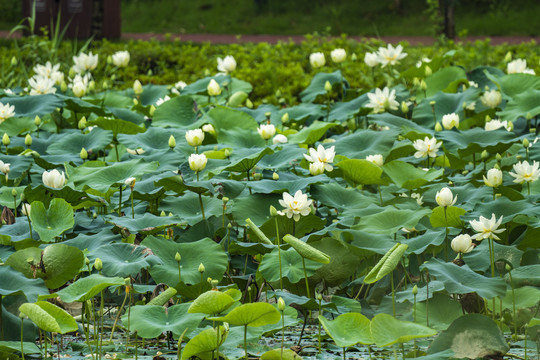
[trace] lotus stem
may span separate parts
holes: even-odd
[[[130,196],[131,202],[132,218],[133,220],[134,218],[134,200],[133,187],[131,190]]]
[[[429,327],[429,313],[428,309],[429,301],[429,274],[430,273],[426,272],[426,326]]]
[[[248,360],[247,342],[247,325],[244,325],[244,343],[245,355],[245,359]]]
[[[88,323],[88,327],[86,328],[85,329],[84,322],[84,318],[87,312],[86,301],[85,301],[83,302],[82,303],[82,314],[81,318],[83,330],[86,340],[92,359],[93,360],[94,360],[94,355],[89,338],[89,319],[87,317]]]
[[[23,339],[24,321],[23,317],[21,317],[21,352],[22,360],[25,360],[23,345],[24,343]],[[1,311],[1,307],[0,305],[0,309]],[[3,341],[3,337],[2,335],[2,339]]]
[[[137,333],[136,330],[134,334],[135,338],[135,360],[138,360],[138,344]]]
[[[280,360],[284,359],[283,358],[284,340],[284,332],[285,326],[284,311],[282,311],[282,332],[281,345],[281,349]]]
[[[100,326],[101,330],[99,336],[99,357],[101,360],[103,353],[103,343],[104,329],[103,320],[104,304],[103,291],[100,292],[101,297],[100,302],[99,317],[98,321],[100,322]]]
[[[413,320],[415,324],[417,319],[416,313],[416,309],[417,299],[416,301],[417,294],[413,292]],[[416,343],[416,337],[413,342],[413,346],[414,356],[416,359],[416,352],[417,348]]]
[[[448,262],[448,248],[447,243],[448,239],[449,227],[448,229],[447,210],[447,206],[444,206],[445,227],[445,232],[444,247],[445,261]]]
[[[12,198],[14,198],[14,216],[17,217],[17,202],[16,204],[17,199],[16,195]]]
[[[508,274],[509,274],[509,278],[512,291],[513,312],[514,332],[517,337],[517,332],[516,313],[516,307],[515,296],[515,292],[511,271],[509,271]],[[501,312],[501,317],[502,315],[502,310]],[[501,298],[501,302],[502,304],[502,300]]]
[[[346,360],[346,347],[343,347],[343,360]]]
[[[33,240],[32,228],[30,218],[28,212],[26,212],[26,215],[29,227],[30,237]],[[24,207],[24,204],[23,205]],[[3,337],[2,338],[3,340]]]
[[[124,299],[121,306],[119,307],[118,312],[112,327],[111,334],[109,341],[112,342],[115,328],[120,317],[121,312],[123,309],[127,300],[127,299],[129,292],[130,291],[126,291]]]
[[[493,240],[492,238],[488,238],[489,249],[490,257],[491,273],[493,279],[495,277],[494,258],[494,247]],[[495,320],[495,296],[492,300],[492,319]]]
[[[276,240],[278,248],[279,271],[280,275],[280,289],[283,290],[283,282],[282,269],[281,252],[280,243],[279,228],[278,223],[277,216],[274,216],[275,221],[276,233]]]
[[[122,195],[123,185],[121,184],[119,188],[119,200],[118,213],[119,217],[121,217],[122,203]]]
[[[205,216],[204,208],[202,198],[202,194],[199,193],[198,195],[199,197],[199,202],[201,210],[202,215],[202,219],[204,220],[206,219]]]
[[[309,285],[306,268],[305,263],[305,259],[302,255],[302,261],[304,274],[306,286],[307,297],[310,298],[310,292]]]
[[[322,352],[321,351],[321,324],[319,320],[318,329],[318,353]],[[323,315],[322,304],[322,296],[319,300],[319,315],[321,316]]]
[[[394,281],[393,276],[393,272],[392,271],[389,275],[390,277],[392,296],[392,303],[393,315],[395,319],[396,317],[396,313],[395,296]]]
[[[44,331],[44,342],[45,356],[45,360],[49,359],[48,358],[48,351],[47,347],[48,341],[47,336],[47,332]]]

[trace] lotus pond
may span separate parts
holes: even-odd
[[[388,86],[375,89],[353,89],[341,70],[352,60],[343,49],[306,55],[304,66],[313,68],[312,82],[298,96],[298,104],[264,103],[255,107],[249,97],[256,86],[234,76],[237,65],[233,55],[217,59],[219,73],[188,84],[161,85],[141,84],[137,79],[120,79],[134,86],[128,89],[95,87],[104,80],[92,76],[99,58],[82,52],[70,64],[34,64],[27,86],[0,90],[0,203],[3,207],[0,233],[1,359],[66,358],[216,359],[259,358],[263,359],[406,358],[439,359],[451,358],[538,359],[540,339],[540,182],[538,130],[540,80],[522,59],[501,59],[500,67],[461,68],[452,51],[437,59],[418,59],[416,66],[402,69],[403,48],[389,46],[364,55],[366,66],[375,68]],[[118,69],[129,64],[129,52],[112,54],[107,66]]]

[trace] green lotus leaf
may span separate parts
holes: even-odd
[[[371,320],[370,328],[372,337],[375,343],[379,347],[388,346],[397,343],[403,343],[413,339],[433,336],[437,334],[437,331],[426,326],[406,321],[398,320],[388,314],[380,313]]]
[[[511,289],[507,290],[506,295],[501,298],[502,304],[503,309],[507,309],[511,310],[515,307],[516,309],[520,309],[532,307],[536,305],[540,300],[540,290],[537,288],[529,286],[525,286],[513,290]],[[488,310],[493,311],[491,302],[487,302]],[[495,312],[499,313],[500,309],[499,304],[496,304]]]
[[[300,143],[305,144],[312,145],[323,137],[326,132],[337,125],[336,123],[331,123],[320,121],[314,121],[309,127],[305,127],[297,133],[288,136],[289,143]]]
[[[304,258],[324,264],[330,264],[330,257],[321,251],[304,242],[289,234],[288,234],[283,237],[283,241],[284,241],[290,245]]]
[[[452,322],[463,315],[463,310],[461,305],[458,301],[451,299],[448,295],[440,293],[434,293],[433,298],[429,300],[429,303],[423,302],[418,302],[418,297],[415,310],[416,312],[416,322],[422,324],[427,323],[427,315],[429,320],[429,326],[437,330],[446,330]],[[433,293],[432,284],[430,281],[429,287],[430,287],[429,291]]]
[[[53,199],[50,203],[48,209],[46,209],[43,203],[39,201],[32,202],[32,209],[30,216],[33,228],[40,236],[40,240],[44,242],[51,242],[56,237],[61,235],[64,231],[68,230],[74,226],[74,214],[72,206],[63,199]]]
[[[342,75],[340,69],[332,73],[326,73],[320,72],[315,75],[311,81],[310,85],[303,91],[300,94],[302,101],[306,103],[313,102],[317,96],[326,94],[325,85],[327,81],[331,84],[340,84],[342,81]]]
[[[340,212],[346,213],[348,211],[359,208],[363,209],[374,203],[379,203],[378,199],[371,197],[367,197],[366,195],[351,188],[346,188],[336,183],[329,183],[327,184],[315,184],[310,187],[311,198],[316,200],[329,207],[335,208]]]
[[[47,153],[54,155],[63,155],[68,154],[79,155],[82,148],[85,148],[88,153],[97,152],[106,148],[111,142],[113,137],[111,133],[100,128],[97,128],[83,135],[80,131],[75,131],[72,133],[68,133],[64,134],[53,142],[47,147]]]
[[[388,251],[368,274],[364,277],[364,282],[370,284],[376,282],[393,271],[398,264],[405,251],[409,245],[397,243]]]
[[[356,272],[360,259],[352,250],[350,245],[344,242],[329,237],[325,237],[318,241],[310,243],[311,246],[326,254],[330,257],[330,262],[324,265],[315,272],[314,279],[315,281],[322,280],[329,286],[337,286],[352,276]]]
[[[64,302],[69,303],[77,301],[78,302],[83,302],[93,298],[95,296],[110,286],[118,286],[125,285],[124,278],[118,277],[108,277],[98,274],[92,274],[86,277],[81,278],[56,293]]]
[[[446,149],[460,157],[470,156],[476,153],[479,154],[484,150],[491,154],[504,153],[516,140],[515,136],[513,133],[506,131],[486,131],[482,128],[473,128],[466,131],[461,131],[457,132],[451,131],[444,131],[437,135],[437,140],[442,140]]]
[[[463,228],[463,221],[459,218],[466,213],[466,210],[458,207],[453,206],[443,207],[439,206],[434,209],[430,218],[430,222],[433,227],[447,227]]]
[[[185,330],[188,336],[200,323],[205,315],[198,313],[199,314],[188,313],[189,303],[185,303],[171,306],[167,308],[160,305],[139,305],[131,307],[130,322],[130,329],[137,332],[137,336],[148,339],[157,337],[163,333],[168,331],[172,332],[174,338],[178,338]],[[127,311],[122,317],[122,321],[125,325],[128,320]]]
[[[234,160],[232,160],[232,164],[222,169],[226,171],[241,172],[246,172],[250,170],[266,155],[275,153],[272,149],[267,147],[255,153],[251,149],[240,159],[238,159],[240,152],[234,152]]]
[[[445,67],[432,74],[432,75],[426,78],[427,89],[426,92],[427,97],[431,97],[440,91],[449,92],[456,92],[450,89],[451,84],[457,81],[463,81],[465,84],[467,80],[467,76],[464,69],[460,67],[454,66],[452,67]],[[423,92],[420,91],[416,94],[419,99],[423,98]]]
[[[400,228],[414,228],[422,218],[430,214],[431,210],[424,208],[416,210],[402,209],[398,209],[391,207],[387,207],[381,212],[380,212],[362,217],[359,222],[354,228],[375,234],[388,234],[388,235],[396,233]]]
[[[24,294],[28,301],[33,302],[37,300],[39,295],[48,293],[48,290],[42,279],[31,279],[26,277],[20,272],[15,270],[9,266],[0,266],[0,277],[2,280],[0,283],[0,295],[4,296],[20,294]]]
[[[428,354],[434,354],[445,350],[450,349],[456,354],[452,357],[459,358],[466,358],[473,359],[504,355],[510,349],[501,331],[497,325],[493,320],[486,316],[478,314],[467,314],[457,319],[431,343],[428,349]]]
[[[63,107],[64,103],[62,100],[55,95],[51,94],[46,94],[44,95],[13,97],[5,97],[0,100],[2,104],[8,103],[13,106],[15,106],[15,112],[17,117],[31,117],[32,119],[36,116],[43,116],[52,113],[57,108]]]
[[[301,357],[294,351],[290,349],[283,349],[283,353],[280,349],[273,349],[264,353],[260,356],[260,360],[302,360],[302,357]]]
[[[109,130],[113,132],[113,137],[116,137],[119,133],[126,134],[134,134],[141,133],[145,132],[145,129],[136,124],[129,121],[119,119],[101,118],[101,117],[87,123],[90,126],[94,126],[96,125],[105,130]]]
[[[41,351],[34,342],[26,342],[22,343],[22,345],[20,341],[0,341],[0,353],[6,353],[23,352],[23,350],[25,354],[32,354],[41,353]],[[21,345],[24,347],[21,349]]]
[[[107,244],[97,249],[93,254],[88,256],[90,261],[95,261],[96,258],[100,258],[103,264],[102,273],[106,276],[117,276],[121,277],[134,276],[139,273],[142,269],[146,269],[161,262],[156,256],[148,254],[148,250],[142,246],[137,246],[125,243],[114,243],[112,244]]]
[[[393,182],[400,187],[410,190],[413,190],[426,184],[442,176],[444,169],[435,170],[437,169],[430,169],[429,171],[425,171],[405,162],[399,160],[395,160],[388,163],[384,164],[383,169]]]
[[[351,134],[337,139],[333,144],[335,147],[336,154],[342,155],[350,159],[364,159],[369,155],[379,154],[386,155],[393,147],[397,137],[400,132],[394,128],[386,131],[358,130]],[[407,120],[388,114],[385,115],[392,116],[393,123],[395,123],[394,118],[400,119],[409,123],[415,124]]]
[[[282,274],[283,278],[287,278],[290,282],[294,284],[304,279],[304,272],[302,264],[302,257],[295,249],[291,248],[290,249],[281,251]],[[259,266],[259,271],[266,281],[271,282],[279,281],[280,276],[279,267],[279,257],[278,250],[276,247],[271,253],[265,254]],[[305,259],[306,271],[308,277],[312,276],[318,268],[322,267],[322,263],[317,262]]]
[[[182,222],[182,219],[176,216],[157,216],[150,213],[146,213],[133,219],[134,218],[123,216],[124,217],[109,216],[105,217],[105,221],[113,224],[120,228],[125,228],[133,233],[137,233],[141,232],[146,233],[154,233],[168,227],[176,226],[178,224]]]
[[[249,227],[256,235],[261,242],[266,244],[269,245],[273,245],[273,244],[268,238],[261,230],[261,229],[254,224],[251,220],[251,219],[248,218],[247,217],[246,222]]]
[[[382,168],[376,165],[369,161],[362,159],[349,159],[338,162],[336,166],[343,171],[343,177],[347,180],[351,181],[355,185],[360,185],[379,184],[381,180]]]
[[[540,79],[536,76],[532,76],[529,74],[523,74],[521,73],[504,75],[500,77],[489,73],[485,73],[489,80],[490,80],[498,86],[503,94],[511,98],[521,94],[530,90],[531,89],[540,90]]]
[[[331,108],[329,116],[329,121],[337,121],[344,122],[355,117],[361,110],[361,109],[368,101],[368,97],[366,93],[347,102],[339,102],[335,104]]]
[[[371,344],[374,342],[371,335],[370,324],[370,319],[359,313],[348,313],[340,315],[334,320],[329,320],[320,315],[318,317],[319,321],[326,331],[334,341],[336,345],[343,348],[353,346],[359,343],[364,344]]]
[[[232,297],[225,293],[219,291],[211,290],[202,294],[193,301],[188,309],[188,313],[201,313],[210,315],[219,314],[229,308],[235,301]]]
[[[193,100],[190,96],[178,96],[165,102],[159,106],[157,108],[152,119],[152,125],[159,127],[171,127],[176,128],[188,126],[194,123],[197,118],[196,112],[194,108],[195,104]]]
[[[515,287],[520,286],[540,286],[540,264],[535,264],[533,265],[528,265],[515,268],[511,270],[512,280]],[[506,273],[505,278],[508,282],[511,276]]]
[[[258,327],[267,325],[274,324],[281,320],[281,314],[274,306],[268,303],[259,302],[257,303],[251,303],[243,304],[235,308],[224,316],[209,318],[211,320],[225,322],[231,324],[229,325]]]
[[[19,307],[19,311],[30,318],[41,330],[49,332],[55,332],[63,334],[78,330],[78,326],[76,320],[67,312],[54,304],[44,301],[39,301],[35,303],[24,303]]]
[[[182,353],[182,360],[189,359],[194,356],[198,356],[199,357],[205,353],[208,353],[214,351],[227,339],[228,333],[221,325],[216,329],[210,328],[202,331],[191,339],[186,345]],[[219,336],[219,342],[218,339],[218,334]]]
[[[148,302],[147,305],[157,305],[162,306],[166,304],[175,294],[176,296],[177,290],[174,288],[170,287],[164,291],[160,294]]]

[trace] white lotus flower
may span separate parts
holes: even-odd
[[[175,83],[174,87],[179,90],[183,90],[187,85],[188,84],[183,81],[177,81],[179,82]]]
[[[498,119],[493,119],[485,124],[485,130],[487,131],[491,131],[496,130],[502,127],[504,127],[507,131],[511,131],[511,129],[507,121],[506,120],[502,121],[501,121]]]
[[[412,193],[411,196],[411,198],[415,199],[418,205],[423,205],[423,196],[419,193]]]
[[[199,129],[196,129],[192,130],[188,130],[185,135],[185,137],[189,145],[192,146],[196,147],[201,145],[203,141],[205,136],[203,130]]]
[[[457,194],[454,198],[452,191],[447,187],[445,187],[436,193],[436,197],[435,198],[438,205],[442,207],[452,206],[456,203],[457,199]]]
[[[483,175],[483,179],[486,186],[493,187],[497,187],[501,185],[503,179],[503,175],[501,170],[496,168],[493,168],[487,171],[487,177]]]
[[[453,113],[449,114],[443,115],[442,120],[442,124],[445,129],[449,130],[453,128],[454,127],[458,128],[460,119],[459,120],[459,115],[455,113]]]
[[[428,157],[434,157],[438,156],[436,154],[439,148],[442,144],[442,142],[437,142],[436,137],[430,138],[426,136],[424,140],[419,139],[413,142],[413,147],[417,150],[414,155],[417,158]]]
[[[21,213],[26,216],[30,216],[31,210],[31,205],[27,203],[23,203],[21,207]]]
[[[373,108],[373,113],[380,113],[386,110],[397,110],[400,104],[396,100],[395,89],[391,91],[387,86],[383,90],[376,88],[374,93],[367,93],[370,102],[365,106],[369,108]]]
[[[141,155],[145,153],[145,150],[140,147],[138,148],[133,150],[133,149],[126,148],[126,150],[129,154],[134,155]]]
[[[216,134],[216,132],[214,126],[211,124],[204,124],[202,127],[203,132],[205,132],[211,134]]]
[[[341,48],[336,48],[338,49],[334,49],[331,53],[331,58],[333,62],[338,63],[345,61],[346,57],[346,52],[345,50]]]
[[[473,234],[472,239],[480,240],[491,238],[497,240],[501,240],[496,234],[503,232],[506,229],[497,229],[502,222],[503,216],[500,217],[498,221],[497,220],[495,214],[492,214],[492,218],[488,219],[482,216],[480,216],[479,220],[473,220],[469,221],[471,227],[478,233],[474,235]]]
[[[281,134],[276,134],[272,140],[273,144],[284,144],[288,142],[288,138],[285,135]]]
[[[324,173],[325,168],[325,164],[317,161],[318,162],[313,162],[309,164],[309,170],[310,174],[314,176],[319,175]]]
[[[134,177],[129,177],[124,180],[124,184],[130,186],[134,187],[136,180],[136,178]]]
[[[333,162],[335,155],[335,146],[330,147],[329,149],[325,149],[322,144],[319,144],[316,151],[314,147],[309,149],[309,155],[304,153],[304,156],[308,161],[313,163],[318,162],[323,163],[325,171],[332,171],[334,167],[330,164]]]
[[[73,56],[74,66],[74,70],[78,73],[82,73],[93,70],[97,67],[98,63],[98,55],[93,55],[92,52],[87,53],[89,54],[81,53],[77,56]]]
[[[207,158],[205,154],[191,154],[188,159],[188,162],[191,170],[198,172],[202,171],[205,167],[207,163]]]
[[[453,251],[457,253],[461,253],[462,254],[471,252],[474,248],[474,246],[472,242],[472,238],[467,234],[463,234],[456,236],[451,242],[451,246]]]
[[[394,65],[399,63],[399,61],[407,56],[407,53],[403,53],[403,47],[400,45],[394,48],[391,44],[387,44],[387,48],[380,47],[377,53],[378,58],[378,62],[384,67],[388,65]]]
[[[237,64],[233,56],[229,55],[228,55],[223,59],[219,58],[217,59],[218,65],[217,67],[218,71],[228,74],[234,71],[235,71]]]
[[[66,180],[65,175],[63,171],[60,173],[58,170],[54,169],[50,171],[45,171],[42,175],[42,181],[44,185],[53,188],[61,188],[66,184]]]
[[[35,76],[29,79],[28,82],[31,88],[30,95],[40,95],[54,93],[56,92],[56,88],[54,86],[56,82],[52,79],[47,78],[39,75],[35,75]]]
[[[383,156],[380,154],[376,154],[374,155],[368,155],[366,158],[366,160],[371,162],[376,165],[380,167],[382,167],[384,162]]]
[[[369,67],[374,67],[378,65],[379,63],[379,58],[377,54],[378,53],[373,53],[367,52],[366,54],[365,52],[364,60],[365,64]]]
[[[129,63],[130,59],[130,55],[129,51],[119,51],[112,55],[112,61],[115,66],[120,67],[126,67]]]
[[[156,102],[156,107],[158,107],[164,103],[170,100],[171,98],[167,95],[166,94],[163,98],[159,98]]]
[[[15,116],[15,109],[14,105],[10,105],[9,103],[4,104],[0,103],[0,124],[9,118]]]
[[[54,80],[56,85],[61,85],[64,80],[64,73],[59,70],[60,64],[56,64],[53,66],[50,61],[47,61],[45,65],[39,64],[35,65],[33,69],[36,75],[42,76]]]
[[[311,212],[311,208],[312,200],[308,200],[307,194],[303,194],[301,190],[298,190],[294,195],[294,197],[287,192],[283,192],[283,200],[279,200],[280,205],[284,207],[284,211],[278,211],[278,214],[286,216],[289,218],[294,218],[295,221],[299,221],[301,216],[307,216]]]
[[[89,84],[89,80],[87,75],[86,73],[83,77],[79,74],[77,74],[70,85],[71,88],[75,96],[80,97],[84,96],[86,93],[88,89]]]
[[[512,182],[519,183],[527,182],[530,183],[536,181],[540,176],[540,172],[539,168],[540,164],[535,160],[532,165],[527,161],[523,161],[513,165],[513,170],[516,172],[509,172],[510,175],[515,178]]]
[[[207,87],[207,91],[209,96],[217,96],[221,94],[221,88],[219,84],[216,80],[213,79],[212,78]]]
[[[3,174],[8,174],[10,170],[10,163],[4,163],[1,159],[0,162],[0,172],[5,173]]]
[[[534,70],[528,68],[527,65],[527,61],[523,59],[517,59],[512,61],[507,64],[507,74],[524,73],[534,75],[536,75],[535,74]]]
[[[309,58],[311,66],[314,68],[318,68],[324,66],[325,64],[325,57],[323,53],[321,52],[315,52],[317,53],[312,53]]]
[[[484,93],[480,98],[481,102],[486,106],[493,109],[497,107],[501,102],[502,101],[502,97],[500,92],[496,90],[485,91]]]
[[[276,131],[276,127],[272,124],[261,124],[257,130],[260,136],[265,140],[267,140],[271,138],[275,135]]]

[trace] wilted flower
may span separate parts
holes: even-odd
[[[115,66],[120,67],[126,67],[128,64],[130,60],[130,55],[129,51],[119,51],[112,55],[112,61]]]
[[[0,124],[9,118],[13,117],[15,114],[15,108],[12,104],[11,107],[9,103],[4,104],[0,103]]]
[[[336,63],[340,63],[344,61],[346,58],[346,52],[345,50],[341,48],[336,48],[338,49],[334,49],[331,53],[331,57],[332,61]]]
[[[510,172],[509,174],[515,178],[512,182],[519,183],[527,182],[530,183],[536,181],[540,176],[539,163],[535,160],[532,165],[527,161],[523,161],[513,165],[513,169],[516,173]]]
[[[282,134],[276,134],[272,140],[273,144],[284,144],[288,142],[288,140],[286,136]]]
[[[402,59],[407,56],[407,53],[403,53],[403,47],[400,45],[394,48],[391,44],[387,44],[387,48],[379,47],[377,54],[378,58],[378,62],[384,67],[388,65],[394,65],[398,63]]]
[[[200,129],[196,129],[192,130],[188,130],[185,135],[185,137],[189,145],[196,147],[201,145],[204,139],[204,132]]]
[[[510,128],[507,121],[501,121],[497,119],[493,119],[485,124],[485,130],[487,131],[491,131],[496,130],[502,127],[503,127],[508,131],[510,131]]]
[[[480,216],[479,220],[474,220],[468,221],[477,234],[473,235],[471,239],[481,240],[489,238],[492,238],[496,240],[501,240],[496,234],[503,232],[506,229],[497,229],[502,222],[503,217],[501,216],[497,222],[495,214],[492,214],[492,218],[488,219],[482,216]]]
[[[323,53],[321,52],[311,53],[309,59],[310,59],[310,63],[313,68],[317,68],[321,67],[325,65],[325,57]]]
[[[454,127],[458,128],[460,119],[459,120],[459,115],[455,113],[450,113],[452,114],[447,114],[443,116],[442,120],[442,124],[445,129],[449,130],[453,128]]]
[[[298,190],[293,197],[287,192],[283,192],[283,200],[279,200],[280,205],[284,207],[284,211],[278,211],[278,214],[287,216],[289,218],[294,218],[295,221],[299,221],[301,216],[307,216],[311,212],[311,208],[312,200],[308,200],[307,194],[303,194],[301,190]]]
[[[314,147],[309,149],[309,155],[304,153],[304,157],[310,162],[314,163],[319,162],[324,164],[324,169],[327,171],[332,171],[334,167],[330,164],[333,162],[335,155],[335,146],[330,147],[329,149],[325,149],[322,144],[319,144],[316,151]]]
[[[55,93],[56,91],[55,84],[55,80],[51,79],[38,75],[36,75],[28,80],[28,82],[31,88],[30,95],[40,95],[44,94]]]
[[[61,188],[66,184],[66,180],[65,175],[63,171],[60,173],[58,170],[54,169],[50,171],[45,171],[42,175],[42,181],[44,185],[53,188]]]
[[[5,173],[3,174],[8,174],[10,170],[10,163],[4,163],[1,159],[0,162],[0,172]]]
[[[493,109],[497,107],[501,102],[502,101],[502,97],[500,92],[496,90],[485,91],[484,93],[480,98],[481,102],[486,106]]]
[[[98,62],[98,54],[94,55],[90,51],[89,54],[81,53],[77,56],[73,56],[74,66],[74,70],[78,73],[82,73],[88,71],[94,70],[97,66]]]
[[[217,59],[218,65],[217,67],[218,71],[222,72],[226,74],[230,73],[234,71],[235,71],[237,64],[233,56],[229,55],[228,55],[223,59],[219,58]]]
[[[377,53],[373,53],[367,52],[366,54],[365,52],[364,60],[365,64],[369,67],[374,67],[378,65],[379,63],[379,59]]]
[[[324,173],[325,168],[325,164],[317,161],[318,162],[313,162],[309,164],[309,170],[310,174],[314,176],[319,175]]]
[[[474,249],[474,245],[473,245],[471,237],[467,234],[463,234],[456,236],[451,242],[451,246],[453,251],[457,253],[462,253],[460,254],[468,253]]]
[[[487,171],[487,179],[485,175],[483,178],[484,182],[486,186],[493,187],[497,187],[501,185],[502,183],[502,179],[503,175],[501,170],[496,168],[493,168]]]
[[[207,87],[207,91],[209,96],[216,96],[220,95],[222,90],[221,89],[220,85],[213,79],[211,79]]]
[[[393,110],[397,110],[400,104],[396,101],[395,90],[390,91],[389,87],[385,87],[383,90],[376,88],[374,93],[367,93],[370,102],[365,106],[369,108],[373,108],[373,113],[379,113],[383,112],[388,109]]]
[[[207,163],[207,157],[203,154],[191,154],[188,159],[189,165],[191,170],[198,172],[202,171],[205,167]]]
[[[132,186],[133,187],[136,181],[136,178],[134,177],[129,177],[125,179],[124,184],[130,186]]]
[[[428,157],[436,157],[436,154],[439,148],[442,144],[442,142],[437,142],[436,138],[434,137],[430,139],[426,136],[424,140],[419,139],[413,142],[413,147],[417,150],[414,155],[417,158]]]
[[[527,61],[523,59],[517,59],[512,61],[507,64],[507,74],[524,73],[534,75],[536,75],[535,74],[534,70],[527,68]]]
[[[368,155],[366,158],[366,160],[371,162],[376,165],[380,167],[382,167],[384,162],[383,156],[380,154],[376,154],[374,155]]]
[[[267,140],[271,138],[275,135],[276,131],[276,129],[274,125],[272,124],[261,124],[257,130],[261,137],[265,140]]]
[[[442,207],[445,207],[454,205],[457,200],[457,196],[453,197],[453,193],[452,192],[448,187],[445,187],[436,193],[436,197],[435,198],[438,205]]]

